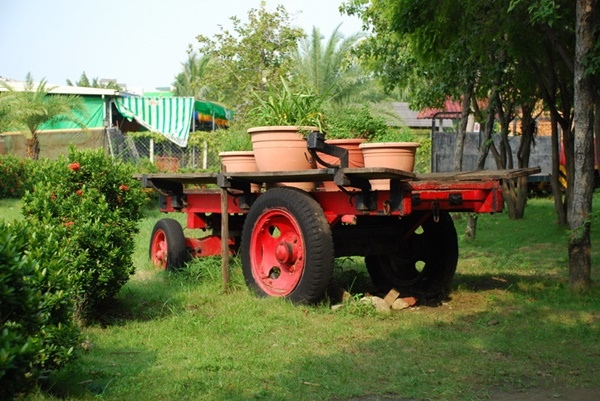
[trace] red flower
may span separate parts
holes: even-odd
[[[78,196],[82,196],[83,195],[83,191],[80,189],[76,191],[76,193]]]
[[[69,227],[75,224],[74,223],[73,221],[68,221],[64,223],[65,228],[66,227]]]
[[[122,184],[123,185],[120,185],[119,189],[123,191],[128,191],[129,189],[130,188],[126,185]]]
[[[76,162],[72,163],[70,163],[67,167],[73,171],[77,171],[81,168],[80,163]]]

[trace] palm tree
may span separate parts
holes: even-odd
[[[22,91],[16,90],[6,82],[0,81],[1,85],[8,91],[2,94],[2,102],[8,110],[9,119],[16,129],[20,131],[26,139],[27,155],[30,159],[38,160],[40,151],[38,134],[42,124],[66,121],[73,122],[85,130],[85,125],[79,117],[87,113],[82,99],[75,95],[54,95],[50,94],[53,88],[48,88],[44,79],[35,86],[32,76],[28,74]]]
[[[11,115],[11,107],[8,96],[4,96],[0,95],[0,133],[6,132],[10,130],[12,124]]]
[[[344,103],[357,99],[366,86],[365,81],[370,80],[361,70],[356,59],[350,54],[353,47],[364,34],[360,33],[344,38],[339,30],[341,24],[336,27],[327,41],[323,44],[323,37],[318,28],[314,27],[311,34],[300,42],[296,54],[296,74],[300,81],[309,86],[311,90],[319,96],[327,96],[337,103]]]
[[[197,54],[193,52],[189,52],[187,61],[182,64],[184,70],[177,75],[173,84],[174,88],[173,93],[177,96],[191,96],[197,99],[204,99],[208,97],[209,87],[204,84],[207,71],[207,67],[210,62],[210,57],[205,55],[199,58]]]

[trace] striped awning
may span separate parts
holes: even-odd
[[[116,106],[120,114],[129,120],[135,119],[142,126],[151,131],[160,133],[173,142],[182,147],[187,146],[191,122],[193,117],[194,109],[194,98],[190,97],[125,97],[115,99]]]

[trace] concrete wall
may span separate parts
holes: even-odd
[[[68,149],[71,144],[78,149],[96,148],[103,147],[105,138],[104,128],[94,128],[85,133],[78,130],[50,131],[41,132],[39,135],[40,145],[40,158],[56,159],[60,154],[64,155],[68,153]],[[0,154],[11,154],[25,158],[26,152],[25,138],[22,134],[6,133],[0,135]]]
[[[456,133],[443,132],[439,133],[437,132],[433,135],[432,142],[432,172],[448,172],[453,171],[454,161],[454,153],[456,137]],[[551,137],[547,136],[537,136],[531,150],[529,166],[533,167],[537,166],[541,167],[541,173],[537,176],[549,176],[551,172],[552,162],[551,141]],[[478,133],[468,132],[465,137],[463,156],[463,171],[475,170],[477,166],[477,162],[479,155],[479,150],[483,144],[483,133]],[[516,154],[521,138],[520,136],[509,137],[509,141],[513,155],[513,160],[516,169],[517,161]],[[493,157],[490,152],[486,160],[485,169],[493,170],[497,169],[496,164]],[[496,135],[495,142],[498,147],[499,140]]]

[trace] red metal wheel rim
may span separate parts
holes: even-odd
[[[163,269],[167,269],[167,264],[168,246],[165,232],[160,229],[156,231],[152,240],[151,249],[151,259],[153,264]]]
[[[301,230],[295,218],[285,209],[277,208],[267,210],[259,217],[254,227],[250,244],[250,253],[252,273],[258,286],[269,296],[286,296],[292,293],[299,283],[304,271],[305,261],[305,245]]]

